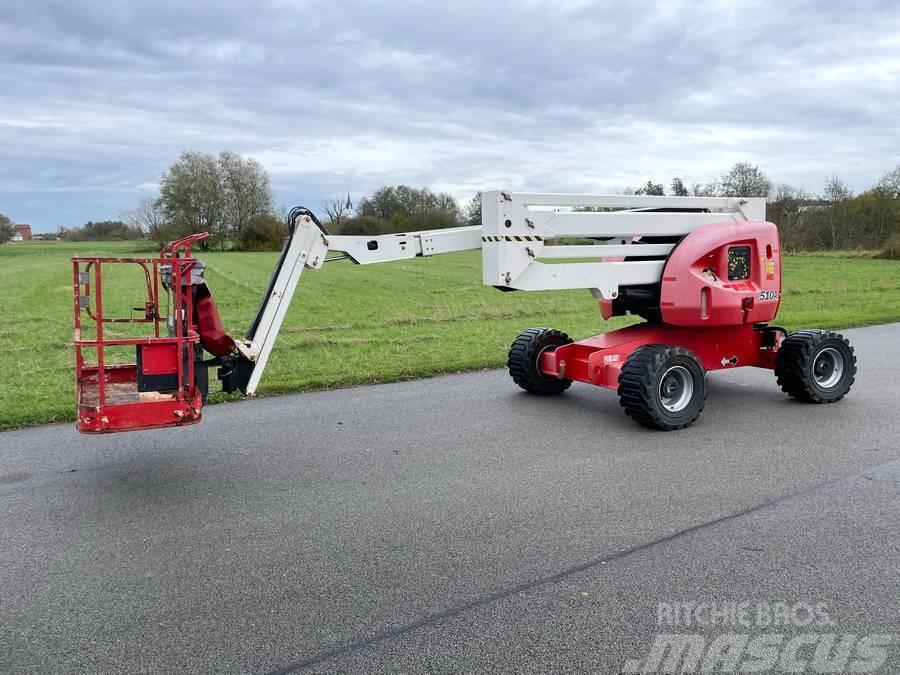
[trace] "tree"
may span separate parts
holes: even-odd
[[[770,195],[770,200],[767,205],[767,220],[777,224],[783,249],[792,251],[806,246],[806,234],[804,227],[808,220],[805,210],[814,198],[806,192],[785,183],[781,183],[774,188]]]
[[[218,167],[223,193],[223,236],[240,242],[243,228],[250,223],[271,212],[273,199],[268,172],[256,159],[242,157],[232,151],[220,151],[218,158]]]
[[[364,196],[358,201],[357,208],[357,216],[364,216],[386,220],[390,219],[393,213],[401,208],[400,202],[396,195],[396,190],[392,187],[384,186],[376,190],[369,196]]]
[[[770,179],[761,172],[758,167],[747,162],[738,162],[725,174],[721,178],[721,191],[724,196],[741,197],[767,197],[772,187]]]
[[[900,165],[892,170],[885,173],[881,178],[877,186],[877,188],[887,192],[892,198],[900,198]]]
[[[145,200],[140,203],[132,216],[155,241],[170,240],[194,232],[209,232],[211,242],[224,248],[227,242],[241,242],[243,229],[263,216],[271,214],[273,209],[273,198],[268,171],[256,160],[225,150],[215,156],[208,153],[189,151],[183,152],[161,177],[159,200]]]
[[[480,226],[482,222],[482,207],[483,195],[482,191],[478,191],[471,199],[465,207],[464,218],[466,224],[472,226]]]
[[[0,244],[5,243],[11,240],[15,233],[15,226],[12,220],[4,214],[0,213]]]
[[[699,197],[709,197],[718,196],[722,193],[722,189],[716,180],[704,183],[698,182],[693,182],[691,186],[691,195]]]
[[[345,197],[339,196],[332,197],[323,201],[322,209],[328,221],[333,227],[334,232],[341,231],[341,224],[352,217],[353,207],[349,193]]]
[[[132,226],[138,228],[152,240],[161,246],[172,238],[170,229],[161,205],[161,199],[157,197],[146,197],[138,202],[137,208],[126,214],[127,219]]]
[[[833,175],[826,180],[823,196],[832,206],[852,199],[854,193],[837,175]]]
[[[671,185],[671,189],[674,196],[682,197],[689,196],[689,192],[687,188],[680,177],[676,177],[672,179]]]
[[[855,226],[848,203],[852,199],[853,194],[849,187],[834,174],[826,180],[823,196],[829,207],[826,212],[831,249],[852,248],[855,240],[854,234]]]
[[[639,195],[658,196],[664,196],[665,194],[664,188],[662,184],[655,184],[650,180],[648,180],[645,186],[635,191],[635,194]]]
[[[897,244],[900,244],[900,201],[880,185],[859,195],[853,199],[850,206],[853,210],[854,218],[859,226],[855,234],[858,246],[869,249],[880,248],[893,242],[893,251],[898,251]]]
[[[211,154],[193,151],[185,151],[169,168],[163,176],[160,185],[160,204],[167,220],[173,227],[174,237],[199,232],[209,232],[213,241],[223,244],[227,233],[224,220],[225,202],[223,183],[216,158]]]

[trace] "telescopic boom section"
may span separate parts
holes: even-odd
[[[684,236],[702,225],[765,219],[765,200],[724,197],[708,198],[622,195],[536,194],[495,191],[483,194],[483,284],[497,287],[524,290],[592,289],[605,300],[617,298],[620,287],[658,283],[667,255]],[[572,244],[572,239],[590,240],[592,244]],[[548,264],[542,261],[561,259],[571,261]]]

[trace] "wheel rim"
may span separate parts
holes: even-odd
[[[816,383],[821,389],[830,389],[837,385],[841,379],[845,369],[843,356],[834,348],[829,347],[820,351],[816,356],[813,362],[813,376]]]
[[[534,369],[538,376],[549,381],[555,381],[561,378],[548,376],[540,370],[540,361],[542,354],[548,351],[554,351],[561,345],[553,344],[548,344],[539,350],[534,360]]]
[[[694,387],[693,378],[689,370],[683,366],[678,365],[668,368],[660,379],[659,392],[660,403],[665,410],[671,413],[678,413],[687,408],[693,396]]]

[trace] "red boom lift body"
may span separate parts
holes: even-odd
[[[693,424],[706,404],[706,372],[745,366],[773,369],[784,392],[797,399],[815,403],[837,402],[849,391],[856,373],[856,357],[847,340],[835,332],[818,330],[788,331],[768,323],[776,317],[781,297],[781,253],[776,225],[764,221],[765,201],[739,198],[673,198],[638,196],[545,195],[496,191],[484,194],[483,226],[370,237],[330,236],[311,212],[298,206],[288,217],[289,233],[260,306],[244,339],[234,340],[225,331],[203,276],[204,264],[191,256],[191,245],[208,235],[193,235],[165,246],[158,258],[74,258],[76,376],[78,387],[78,431],[92,433],[186,425],[198,422],[208,390],[207,368],[217,365],[223,391],[254,394],[303,269],[319,269],[326,260],[347,259],[363,264],[481,248],[484,283],[505,290],[592,289],[604,319],[631,313],[647,321],[575,342],[561,331],[535,327],[520,334],[509,350],[508,369],[515,383],[533,395],[560,395],[574,380],[615,390],[626,413],[644,426],[670,431]],[[125,263],[142,269],[147,296],[138,316],[112,317],[104,312],[102,271]],[[552,238],[587,237],[592,244],[546,246]],[[110,360],[110,352],[133,349],[132,360]],[[144,335],[118,335],[125,327],[145,328]],[[344,251],[342,257],[326,258],[328,250]],[[565,262],[573,257],[601,262]],[[89,363],[84,352],[96,354]]]
[[[617,389],[622,366],[636,349],[649,344],[678,345],[693,353],[707,372],[744,365],[773,369],[780,340],[776,330],[763,324],[775,318],[780,302],[781,270],[777,227],[770,223],[734,223],[701,226],[690,233],[673,250],[665,264],[659,295],[661,321],[634,325],[561,346],[540,355],[539,369],[545,375]],[[615,308],[615,301],[600,300],[601,313],[605,319],[624,312]]]

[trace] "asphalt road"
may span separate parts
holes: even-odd
[[[520,393],[501,370],[411,382],[263,399],[210,407],[196,427],[95,437],[79,436],[69,424],[0,433],[0,672],[91,671],[410,672],[619,671],[628,659],[643,659],[658,633],[761,634],[774,629],[732,626],[676,628],[657,621],[660,602],[751,603],[749,607],[822,603],[831,627],[801,627],[802,612],[778,633],[900,634],[900,324],[847,331],[861,362],[852,395],[833,406],[810,406],[785,398],[768,371],[745,369],[711,374],[708,404],[698,423],[688,430],[665,434],[642,429],[623,416],[614,393],[577,384],[561,398],[543,399]],[[900,641],[888,648],[884,672],[900,672]]]

